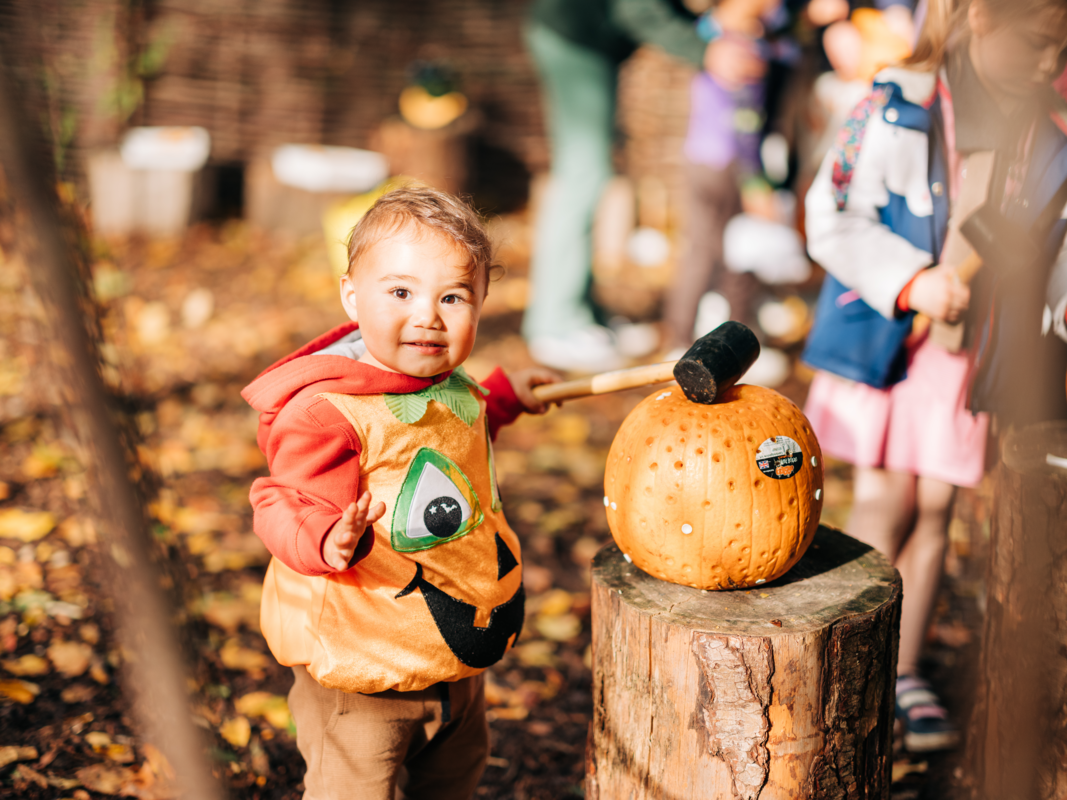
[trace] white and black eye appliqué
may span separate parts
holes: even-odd
[[[480,503],[467,477],[451,459],[429,448],[421,448],[413,460],[403,483],[394,511],[391,529],[392,548],[399,552],[410,552],[428,549],[466,534],[478,527],[484,519]]]

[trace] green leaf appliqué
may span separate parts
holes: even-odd
[[[424,390],[416,393],[394,394],[384,394],[384,400],[388,408],[399,421],[408,424],[415,424],[424,416],[429,400]]]
[[[443,404],[466,424],[471,427],[477,419],[480,411],[478,401],[470,392],[468,387],[473,387],[486,396],[489,392],[466,374],[462,367],[457,367],[445,382],[430,386],[417,392],[404,394],[384,394],[384,399],[387,406],[398,420],[407,424],[417,423],[424,416],[429,400],[435,400]]]
[[[458,377],[463,383],[476,389],[484,396],[488,396],[491,391],[481,385],[467,374],[461,365],[454,370],[451,377]]]
[[[471,427],[477,419],[480,411],[478,402],[462,379],[452,375],[443,383],[434,385],[425,390],[429,398],[441,402],[466,424]]]

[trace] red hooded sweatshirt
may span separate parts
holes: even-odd
[[[242,391],[242,397],[261,414],[257,442],[267,459],[271,476],[255,479],[249,496],[254,510],[254,530],[271,554],[295,571],[305,575],[321,575],[336,572],[322,557],[325,536],[342,515],[344,509],[358,497],[360,443],[347,419],[328,401],[317,395],[328,392],[353,395],[416,392],[450,377],[450,371],[429,379],[384,371],[344,355],[315,355],[358,329],[357,323],[347,323],[326,333],[268,368]],[[524,410],[504,372],[498,368],[482,384],[488,391],[486,413],[492,438],[501,426],[514,420]],[[361,557],[361,549],[357,546],[353,564]]]

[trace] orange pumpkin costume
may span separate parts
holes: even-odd
[[[273,555],[264,584],[260,626],[273,653],[282,665],[304,665],[321,686],[352,692],[413,691],[478,674],[505,654],[521,630],[524,602],[519,544],[501,512],[492,465],[491,434],[523,410],[505,376],[498,370],[480,387],[458,371],[429,380],[385,372],[343,356],[315,354],[357,328],[353,323],[333,330],[262,373],[242,394],[261,413],[259,440],[272,474],[255,482],[250,496],[255,510],[255,530]],[[386,515],[365,532],[348,569],[337,573],[322,560],[323,539],[349,503],[365,489],[387,506]]]

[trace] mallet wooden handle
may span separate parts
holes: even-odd
[[[670,361],[650,365],[603,373],[585,378],[563,382],[538,386],[533,388],[534,397],[543,402],[554,402],[593,395],[597,395],[674,380],[673,370],[677,361]]]
[[[983,262],[978,253],[972,250],[967,256],[956,268],[956,274],[960,282],[965,285],[969,284],[981,267]]]

